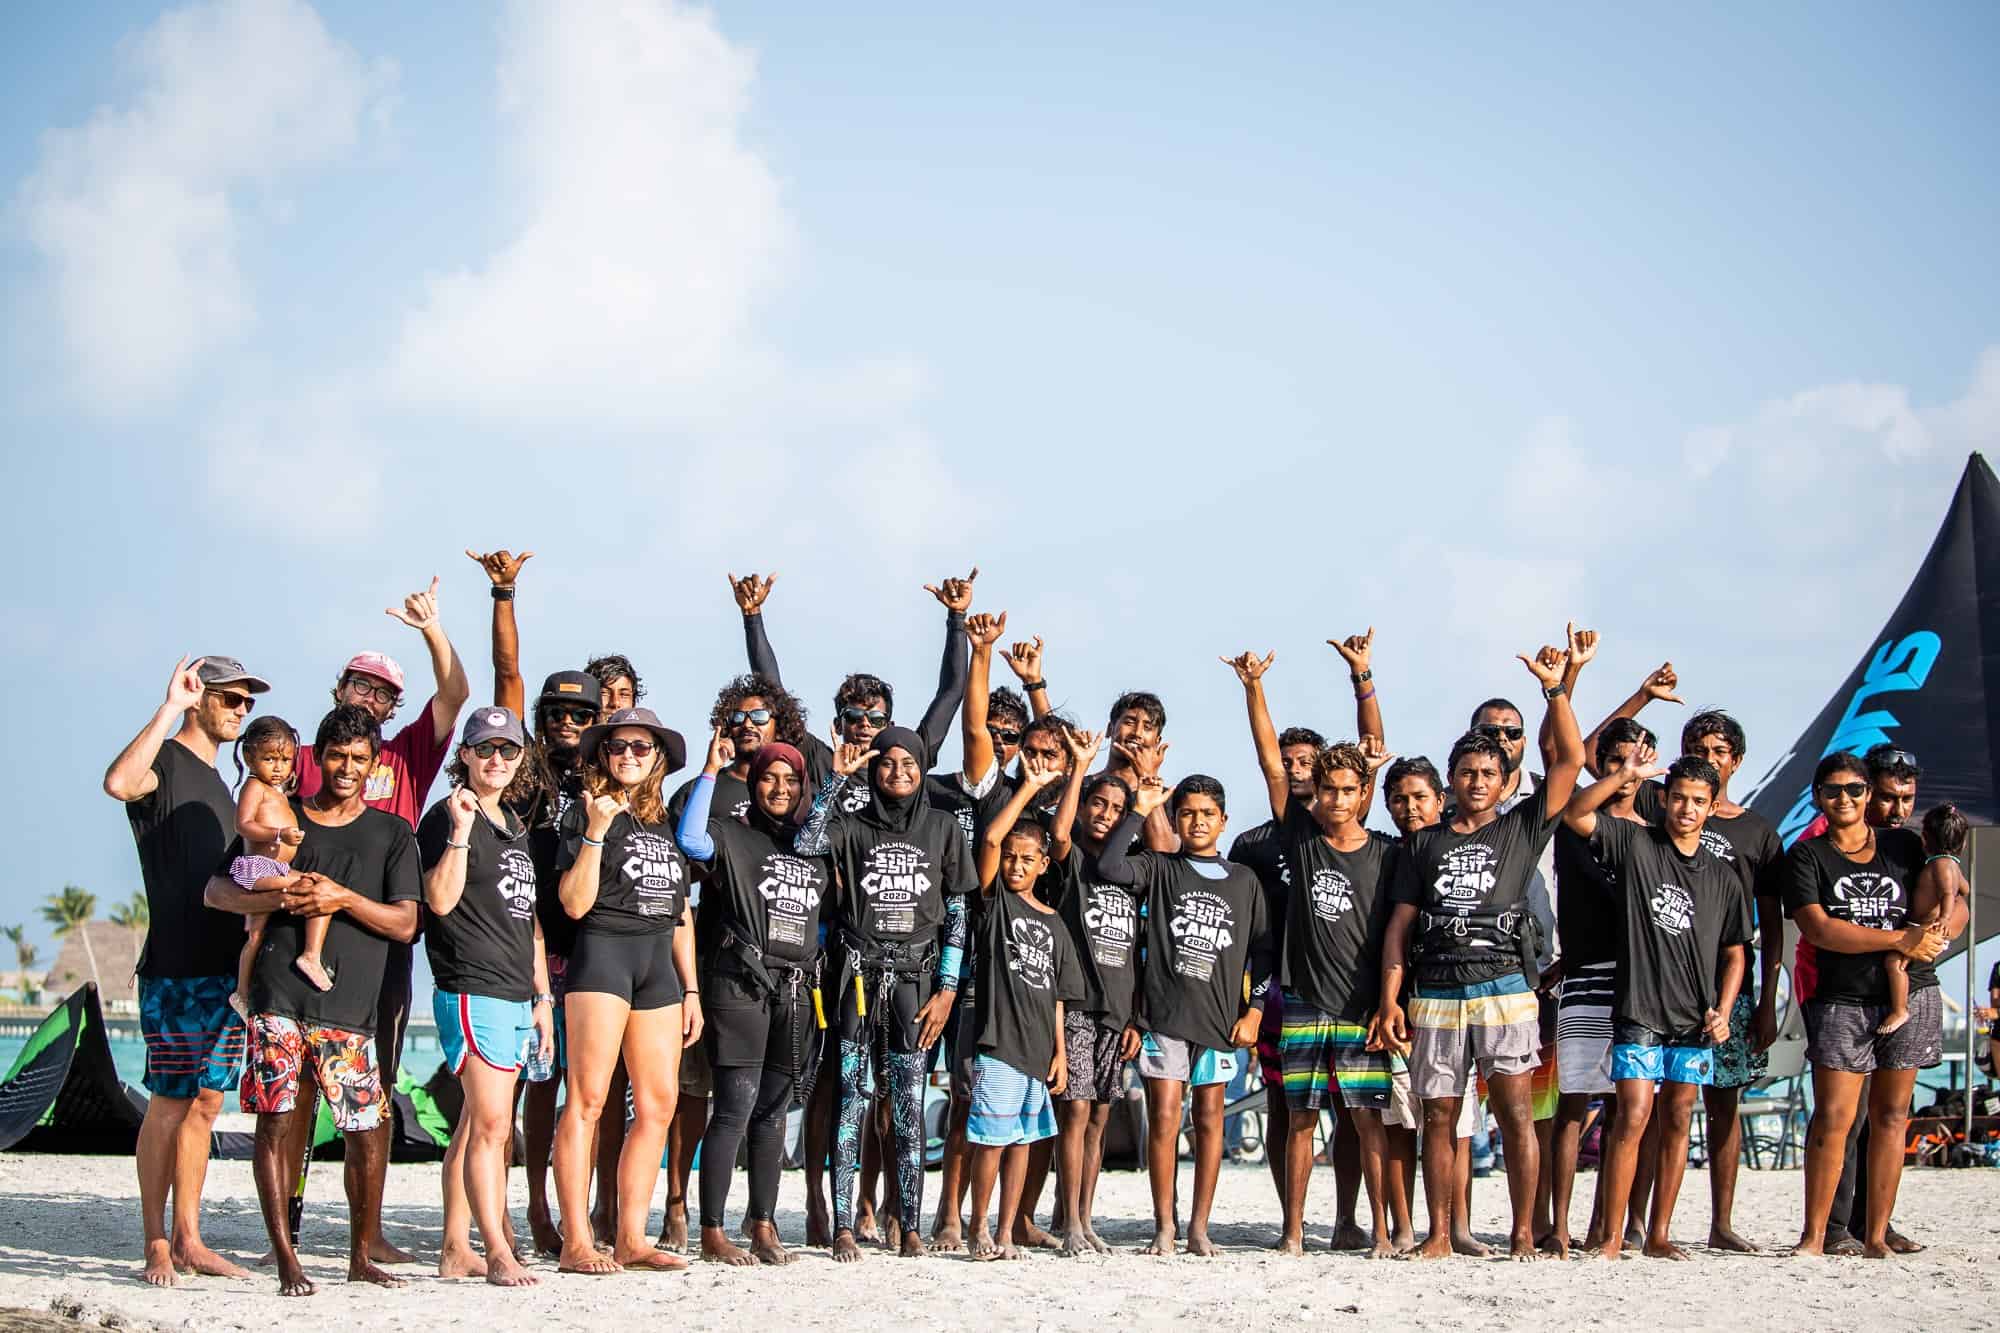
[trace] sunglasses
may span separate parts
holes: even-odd
[[[343,688],[351,690],[362,697],[371,698],[380,702],[395,702],[400,696],[400,691],[390,684],[371,681],[357,676],[349,676],[342,683]]]
[[[1860,800],[1869,794],[1870,788],[1869,783],[1856,781],[1844,783],[1822,783],[1819,787],[1819,792],[1824,799],[1831,800],[1838,796],[1843,795],[1853,800]]]
[[[208,694],[220,702],[226,710],[233,711],[240,709],[246,712],[254,710],[255,700],[253,696],[235,691],[221,690],[208,690]]]
[[[866,720],[870,725],[880,728],[886,727],[890,720],[886,711],[875,709],[865,710],[852,706],[841,708],[838,717],[843,724],[851,724]]]
[[[1016,745],[1020,742],[1023,732],[1019,729],[1007,729],[991,726],[987,728],[995,743],[1003,745]]]
[[[544,718],[551,721],[565,721],[577,725],[588,725],[596,720],[596,710],[580,707],[553,706],[544,708],[543,713]]]
[[[1912,768],[1919,767],[1915,756],[1905,750],[1897,749],[1884,752],[1876,757],[1880,767],[1887,768],[1906,766]]]
[[[747,721],[757,726],[763,726],[770,722],[774,715],[772,709],[760,707],[752,710],[735,710],[729,717],[729,722],[732,727],[740,726]]]
[[[602,741],[600,748],[603,753],[613,756],[619,756],[629,752],[636,758],[642,759],[651,755],[656,749],[655,743],[648,740],[630,740],[618,738]]]
[[[510,761],[519,757],[522,752],[522,746],[510,741],[488,740],[477,743],[470,747],[475,755],[482,759],[487,759],[497,753],[504,760]]]
[[[1513,742],[1521,740],[1524,735],[1524,728],[1520,726],[1496,724],[1483,724],[1476,728],[1477,734],[1490,739]]]

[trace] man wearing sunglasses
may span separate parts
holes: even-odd
[[[202,896],[235,831],[235,799],[214,767],[220,744],[237,738],[256,700],[269,686],[233,658],[212,655],[176,664],[163,701],[142,731],[116,756],[103,778],[104,793],[122,802],[136,842],[149,914],[147,934],[137,967],[142,1034],[148,1051],[144,1084],[151,1095],[138,1138],[137,1161],[144,1235],[144,1280],[155,1286],[173,1286],[180,1272],[243,1278],[248,1272],[207,1248],[200,1235],[199,1212],[213,1125],[243,1055],[244,1032],[227,1003],[244,934],[240,917],[206,908]],[[174,1201],[171,1233],[166,1226],[168,1194]]]

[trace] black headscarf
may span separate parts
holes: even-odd
[[[867,775],[873,799],[857,816],[864,822],[887,832],[907,834],[930,804],[922,771],[928,765],[928,749],[919,735],[910,729],[891,725],[879,732],[870,743],[870,747],[878,752],[878,758],[869,761]],[[876,779],[876,767],[892,749],[902,749],[915,759],[920,770],[916,790],[908,797],[892,797],[886,794]]]

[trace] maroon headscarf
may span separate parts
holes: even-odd
[[[796,747],[781,741],[773,741],[763,745],[752,754],[748,762],[747,781],[752,790],[751,814],[761,823],[770,822],[769,817],[756,803],[754,791],[763,773],[772,763],[785,762],[800,780],[800,796],[786,822],[792,826],[802,825],[807,817],[812,793],[807,790],[809,777],[805,759]]]

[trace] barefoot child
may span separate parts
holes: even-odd
[[[236,858],[230,869],[231,878],[245,891],[280,892],[300,882],[289,863],[304,836],[290,807],[289,795],[297,786],[296,760],[298,744],[296,733],[282,718],[267,716],[254,721],[239,741],[237,762],[241,781],[237,812],[237,829],[244,841],[245,854]],[[247,1025],[250,1018],[248,1003],[251,971],[262,944],[268,915],[246,915],[247,938],[240,955],[236,990],[228,1001]],[[309,918],[304,927],[304,947],[294,967],[319,991],[331,990],[333,982],[323,968],[321,954],[332,917]],[[248,758],[248,773],[243,773],[245,754]]]
[[[1968,834],[1968,823],[1954,805],[1945,802],[1927,813],[1921,825],[1926,861],[1912,895],[1911,921],[1922,923],[1928,929],[1939,929],[1949,919],[1966,884],[1961,861]],[[1897,1031],[1909,1021],[1910,978],[1908,958],[1892,952],[1883,958],[1888,987],[1889,1011],[1875,1031],[1884,1035]]]
[[[1040,824],[1019,819],[1044,788],[1063,776],[1061,768],[1024,765],[1018,790],[981,837],[976,866],[988,903],[979,927],[974,1021],[977,1027],[977,1051],[972,1064],[967,1139],[971,1150],[972,1216],[984,1219],[997,1175],[1001,1179],[997,1247],[979,1228],[972,1245],[974,1260],[1020,1259],[1016,1232],[1031,1144],[1054,1137],[1058,1129],[1050,1095],[1062,1091],[1065,1079],[1064,1006],[1083,997],[1084,982],[1074,949],[1058,913],[1035,897],[1034,889],[1049,864],[1049,834]]]

